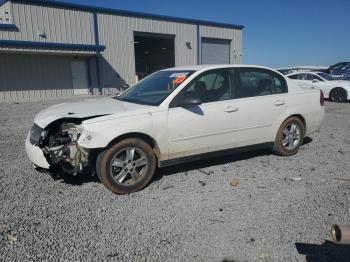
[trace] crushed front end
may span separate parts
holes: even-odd
[[[42,128],[35,123],[27,137],[25,144],[26,151],[29,158],[36,166],[46,169],[58,170],[62,170],[64,173],[73,174],[79,173],[89,166],[89,150],[80,146],[77,142],[82,132],[81,125],[82,120],[76,119],[66,120],[68,119],[62,119],[52,123],[45,128]]]

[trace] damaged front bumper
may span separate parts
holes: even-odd
[[[35,124],[34,125],[26,138],[25,147],[28,157],[34,165],[41,168],[58,170],[59,167],[64,173],[73,174],[79,173],[85,168],[90,165],[89,160],[89,149],[82,147],[77,143],[80,136],[80,130],[76,124],[64,122],[50,128],[44,129]]]
[[[25,149],[27,153],[28,157],[33,164],[37,166],[45,169],[49,169],[50,167],[50,165],[46,159],[43,152],[41,148],[37,146],[32,144],[30,140],[30,131],[25,142]]]

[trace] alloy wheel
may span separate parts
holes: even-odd
[[[136,183],[141,179],[142,179],[145,174],[148,167],[148,162],[146,156],[146,154],[139,149],[135,147],[127,147],[117,152],[113,157],[110,163],[110,171],[114,180],[119,184],[124,185],[132,185]]]
[[[297,124],[293,123],[289,123],[284,129],[282,133],[283,133],[283,137],[282,142],[283,147],[288,150],[294,150],[299,145],[301,137],[301,132],[300,128]]]

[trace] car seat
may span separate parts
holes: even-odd
[[[203,103],[204,102],[207,100],[207,88],[205,82],[201,81],[199,81],[195,84],[194,89],[194,93],[196,98],[197,97],[201,99]]]

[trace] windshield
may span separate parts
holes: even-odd
[[[160,71],[156,72],[145,78],[128,89],[119,96],[118,95],[117,99],[124,101],[148,105],[153,105],[157,106],[167,97],[186,79],[196,71],[180,70],[172,70],[170,71]]]
[[[317,75],[318,75],[324,79],[328,81],[333,80],[329,74],[325,73],[317,73]]]

